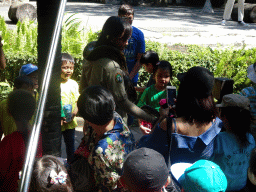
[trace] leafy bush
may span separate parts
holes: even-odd
[[[177,87],[180,83],[176,77],[178,73],[186,72],[190,68],[194,66],[200,66],[208,68],[209,70],[213,72],[215,77],[225,77],[230,78],[234,80],[234,92],[239,92],[243,88],[250,85],[251,83],[247,76],[247,67],[252,64],[256,62],[256,48],[251,49],[247,50],[245,49],[235,50],[231,48],[223,50],[221,49],[216,49],[214,50],[208,47],[203,47],[195,45],[183,45],[186,50],[185,54],[179,51],[172,50],[165,45],[149,41],[146,44],[146,50],[154,50],[159,54],[160,60],[166,60],[170,62],[173,68],[173,75],[172,84]],[[148,75],[143,68],[140,72],[140,80],[138,83],[139,87],[145,85],[148,78]]]
[[[172,84],[178,87],[179,83],[176,77],[178,73],[184,72],[193,66],[203,66],[214,72],[215,77],[224,77],[231,78],[235,81],[234,88],[234,92],[238,92],[243,88],[250,85],[251,83],[247,76],[247,67],[256,62],[256,48],[247,50],[244,48],[239,50],[231,49],[212,49],[208,47],[203,47],[195,45],[176,45],[176,47],[169,47],[165,44],[157,43],[159,42],[146,41],[146,50],[153,50],[157,52],[161,60],[165,60],[170,62],[173,68],[173,74]],[[0,29],[4,41],[4,45],[3,47],[7,61],[7,65],[6,70],[1,71],[0,81],[7,81],[12,85],[15,77],[17,77],[19,70],[23,64],[30,63],[37,64],[37,27],[34,23],[27,21],[17,24],[17,30],[8,30],[3,18],[0,18]],[[75,69],[73,79],[79,82],[82,70],[83,50],[86,44],[97,39],[99,33],[93,33],[90,29],[86,34],[80,26],[80,22],[72,15],[63,22],[62,37],[62,52],[69,52],[75,59]],[[148,80],[149,74],[142,68],[140,71],[140,78],[138,84],[140,86],[144,86]]]

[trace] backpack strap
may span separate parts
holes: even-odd
[[[172,120],[173,122],[172,117],[169,117],[168,115],[167,120],[167,134],[168,150],[168,162],[167,166],[169,171],[170,169],[171,164],[170,157],[171,146],[172,140]]]

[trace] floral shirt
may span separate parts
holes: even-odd
[[[120,116],[116,112],[114,116],[115,124],[113,129],[104,133],[104,135],[96,144],[95,140],[96,134],[95,132],[88,129],[88,133],[74,154],[85,156],[84,157],[88,158],[89,163],[94,173],[95,184],[98,191],[122,191],[123,189],[117,188],[117,182],[121,174],[124,159],[126,155],[135,149],[135,141],[133,136],[131,132]]]

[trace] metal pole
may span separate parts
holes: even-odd
[[[55,25],[53,35],[51,39],[51,44],[49,52],[47,59],[46,68],[44,72],[43,80],[40,89],[39,103],[38,104],[35,120],[31,134],[27,151],[25,161],[22,172],[22,176],[19,189],[20,192],[26,192],[29,190],[29,186],[34,162],[37,149],[38,141],[39,139],[40,129],[42,125],[43,115],[45,107],[46,99],[53,66],[56,52],[57,44],[58,39],[59,39],[62,26],[63,17],[64,15],[65,7],[67,0],[61,0]]]

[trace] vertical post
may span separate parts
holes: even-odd
[[[45,109],[42,127],[41,131],[42,137],[43,155],[47,154],[51,155],[60,156],[61,154],[61,137],[60,112],[60,84],[61,62],[61,35],[58,42],[55,60],[49,87]],[[38,21],[38,56],[39,78],[39,84],[41,84],[43,72],[46,66],[46,60],[49,53],[50,48],[51,38],[53,34],[54,28],[56,22],[58,11],[60,4],[60,0],[45,0],[43,1],[37,1]]]

